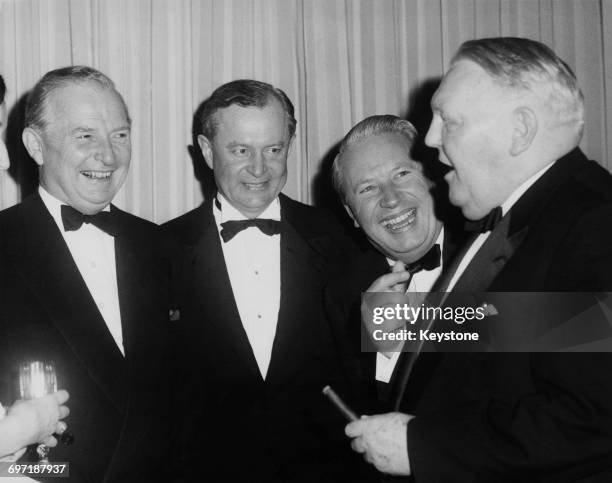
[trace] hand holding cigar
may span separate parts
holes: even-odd
[[[322,392],[331,402],[342,414],[349,422],[358,420],[359,418],[355,412],[349,407],[331,387],[328,385],[323,388]]]

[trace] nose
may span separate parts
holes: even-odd
[[[252,160],[247,169],[249,173],[255,177],[259,177],[263,175],[267,170],[267,166],[265,156],[260,152],[256,152],[253,156]]]
[[[399,204],[399,197],[396,188],[391,184],[387,184],[381,187],[381,195],[380,203],[381,207],[386,208],[393,208]]]
[[[428,130],[425,137],[425,143],[428,147],[437,148],[441,145],[441,129],[442,121],[439,116],[434,114]]]
[[[113,148],[112,143],[108,140],[101,140],[96,153],[94,157],[97,161],[109,166],[113,165],[115,161],[115,157]]]

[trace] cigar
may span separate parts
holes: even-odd
[[[329,385],[328,385],[323,388],[322,392],[331,402],[342,414],[348,421],[354,421],[359,419],[357,415],[340,397]]]

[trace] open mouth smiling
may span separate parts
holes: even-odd
[[[417,209],[416,207],[404,211],[397,215],[383,219],[380,223],[388,232],[393,233],[399,233],[405,231],[411,225],[415,222]]]
[[[257,191],[258,190],[263,190],[267,187],[268,183],[268,181],[265,181],[261,182],[253,183],[243,182],[243,185],[247,188],[245,189]]]
[[[90,179],[95,180],[107,180],[111,178],[112,172],[113,171],[95,171],[91,170],[93,171],[81,171],[81,174]]]

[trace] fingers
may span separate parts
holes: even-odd
[[[66,406],[61,406],[58,408],[59,414],[58,420],[59,419],[63,419],[67,417],[70,413],[70,411],[68,407]]]
[[[402,273],[406,271],[406,267],[404,263],[403,262],[398,260],[399,261],[396,261],[392,268],[392,273]]]
[[[49,436],[40,441],[40,442],[45,445],[49,447],[53,447],[57,446],[58,442],[56,438],[53,436]]]
[[[410,273],[406,271],[400,272],[392,272],[384,275],[380,277],[372,283],[372,285],[368,288],[367,292],[375,292],[398,291],[396,288],[397,285],[405,283],[410,277]]]
[[[360,453],[365,453],[366,451],[365,445],[362,438],[360,437],[353,439],[351,442],[351,447],[355,452]]]
[[[69,393],[65,390],[60,390],[56,392],[51,394],[51,395],[56,401],[58,405],[63,405],[69,398]]]
[[[350,423],[345,427],[345,433],[348,437],[352,438],[356,438],[362,435],[363,431],[363,424],[362,420],[358,420]]]
[[[58,421],[58,422],[56,425],[55,434],[61,435],[65,432],[67,428],[67,424],[66,423],[62,421]]]

